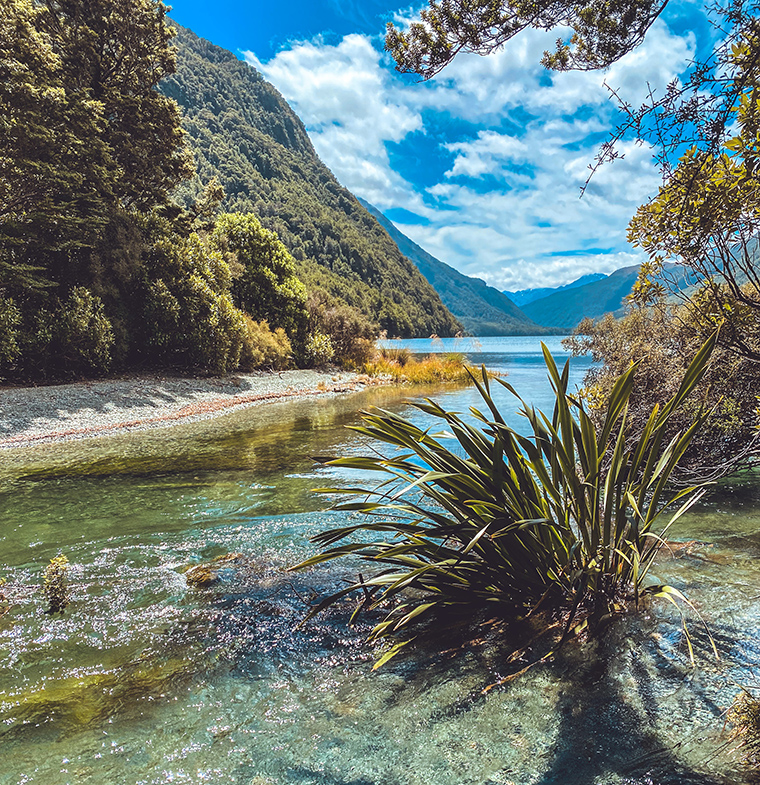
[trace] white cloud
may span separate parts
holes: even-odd
[[[502,288],[561,284],[595,270],[606,272],[642,259],[625,244],[625,228],[636,207],[655,191],[659,180],[648,150],[634,144],[624,145],[625,158],[597,172],[582,200],[578,198],[598,145],[614,125],[614,110],[605,81],[634,104],[641,101],[649,84],[663,87],[685,67],[695,48],[692,36],[675,37],[661,21],[655,24],[644,44],[603,74],[598,72],[546,73],[539,65],[542,50],[551,48],[558,32],[527,31],[490,57],[461,56],[429,83],[410,82],[397,76],[373,39],[351,34],[334,46],[318,40],[295,43],[264,64],[249,52],[245,58],[281,91],[307,126],[319,155],[345,186],[383,210],[402,207],[428,219],[428,224],[398,227],[434,255],[467,274],[476,275]],[[407,169],[406,178],[392,168],[389,144],[408,142],[412,134],[423,161],[437,156],[437,182],[420,184],[419,167]],[[457,130],[453,138],[440,131],[449,124]],[[441,165],[441,153],[451,162]]]
[[[348,35],[337,45],[328,45],[319,40],[296,43],[266,63],[260,62],[252,52],[244,52],[245,58],[282,92],[307,127],[318,154],[346,187],[385,210],[402,200],[412,209],[422,207],[421,198],[409,199],[414,189],[392,170],[386,146],[387,142],[399,142],[412,132],[423,129],[420,111],[407,105],[393,83],[393,76],[381,64],[383,57],[366,36]]]

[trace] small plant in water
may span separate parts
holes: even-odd
[[[43,589],[45,597],[48,603],[48,614],[62,613],[70,602],[68,588],[67,574],[69,561],[65,556],[60,554],[51,560],[49,565],[45,569]]]
[[[3,588],[7,583],[7,578],[0,578],[0,617],[4,616],[10,609],[10,602],[4,592]]]
[[[712,336],[692,361],[676,394],[661,410],[655,406],[641,434],[632,438],[626,431],[626,414],[637,368],[635,364],[615,382],[604,424],[597,433],[580,399],[568,393],[569,364],[560,372],[544,345],[544,357],[556,398],[551,418],[525,403],[505,380],[495,379],[517,397],[532,432],[529,437],[508,426],[492,399],[486,370],[473,378],[487,410],[470,409],[478,426],[428,400],[415,406],[442,423],[447,430],[441,436],[383,409],[363,413],[364,424],[353,430],[401,450],[390,456],[349,457],[330,460],[331,465],[381,472],[388,478],[369,494],[365,488],[323,490],[365,498],[336,505],[335,509],[364,515],[360,522],[323,532],[313,540],[325,550],[293,568],[298,569],[341,557],[357,557],[381,569],[321,601],[310,613],[309,617],[351,593],[361,592],[360,608],[385,608],[385,618],[372,629],[371,640],[391,636],[397,643],[376,663],[378,667],[411,641],[407,629],[436,614],[438,619],[456,609],[479,609],[514,618],[528,618],[541,609],[559,613],[563,620],[554,651],[575,631],[600,629],[603,622],[627,603],[637,604],[645,594],[690,604],[676,588],[645,582],[669,526],[703,493],[694,487],[668,493],[667,481],[704,417],[700,416],[687,431],[666,442],[665,435],[669,417],[690,394],[706,369],[716,339]],[[669,523],[654,531],[660,515],[669,508],[675,509]],[[457,450],[447,449],[439,438],[456,438]],[[691,640],[684,624],[690,655]]]
[[[760,700],[745,689],[737,697],[727,714],[727,720],[734,727],[731,736],[731,742],[736,742],[736,749],[741,751],[742,762],[756,772],[760,772]]]

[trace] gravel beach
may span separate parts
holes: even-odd
[[[22,388],[12,387],[0,388],[0,450],[156,427],[207,418],[239,408],[290,398],[339,394],[359,390],[378,381],[359,374],[338,371],[293,370],[280,372],[259,372],[216,378],[183,378],[164,376],[136,376],[103,381],[91,381],[51,386]]]

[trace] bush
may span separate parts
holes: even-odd
[[[305,348],[305,360],[308,367],[323,367],[333,360],[335,353],[330,337],[320,332],[315,332],[308,335]]]
[[[274,232],[264,229],[254,215],[224,214],[218,219],[212,239],[215,248],[230,258],[238,272],[232,282],[232,294],[236,305],[256,320],[265,320],[284,328],[290,339],[302,348],[306,335],[306,288],[296,275],[295,261]]]
[[[22,319],[20,311],[12,299],[0,297],[0,369],[10,368],[21,352],[19,344],[20,333],[19,329]]]
[[[372,324],[365,315],[350,306],[336,302],[326,292],[318,291],[309,293],[306,305],[309,316],[308,321],[309,329],[312,334],[323,334],[329,337],[337,361],[345,367],[359,369],[370,360],[374,352],[374,339],[377,334],[377,326]]]
[[[83,287],[75,287],[64,302],[60,304],[54,334],[55,351],[54,356],[61,365],[63,370],[73,374],[105,373],[109,368],[111,363],[111,350],[114,343],[114,336],[111,324],[105,314],[102,300]]]
[[[629,599],[636,605],[644,594],[681,597],[675,588],[645,585],[648,572],[670,523],[655,534],[654,527],[662,512],[686,498],[671,520],[671,524],[700,494],[694,490],[666,493],[666,483],[703,419],[699,419],[661,451],[669,420],[691,393],[705,371],[715,338],[706,343],[686,372],[674,397],[662,408],[653,408],[640,439],[626,439],[626,410],[635,381],[636,365],[629,369],[615,382],[602,426],[597,433],[582,403],[567,393],[569,366],[560,373],[545,346],[544,354],[557,401],[551,419],[527,405],[505,381],[496,380],[516,395],[532,431],[530,439],[507,425],[492,400],[486,370],[475,382],[487,408],[485,414],[473,408],[479,429],[430,401],[415,406],[441,422],[457,441],[457,450],[448,450],[430,432],[393,413],[377,409],[363,415],[364,423],[353,430],[403,451],[402,455],[338,458],[329,465],[381,472],[389,478],[368,494],[365,489],[331,489],[335,493],[358,495],[359,501],[338,504],[334,509],[367,515],[363,521],[320,533],[313,540],[325,549],[293,569],[298,569],[341,557],[358,557],[380,570],[320,602],[309,617],[353,592],[362,592],[361,608],[387,608],[385,618],[373,628],[371,638],[395,637],[434,613],[444,614],[457,607],[489,609],[489,613],[523,616],[543,607],[567,613],[559,645],[582,624],[592,631]],[[377,664],[386,661],[411,639],[398,642]],[[380,539],[341,542],[359,532]]]
[[[282,370],[289,367],[292,359],[292,351],[291,344],[283,328],[278,328],[272,332],[266,321],[257,322],[244,313],[245,335],[240,361],[240,368],[246,370],[265,368],[276,370]]]
[[[143,318],[139,343],[144,347],[150,362],[172,365],[215,373],[225,373],[238,369],[248,337],[244,314],[236,308],[229,293],[230,271],[220,253],[209,249],[195,233],[188,238],[164,237],[154,243],[145,267],[145,277],[142,301]]]
[[[596,364],[587,374],[582,393],[587,402],[590,415],[597,426],[601,423],[616,379],[630,367],[631,357],[639,360],[636,383],[630,398],[627,425],[631,436],[641,433],[654,403],[662,405],[674,394],[687,367],[707,336],[722,323],[713,360],[691,399],[671,418],[668,432],[670,437],[687,426],[701,407],[706,406],[710,412],[704,426],[695,437],[675,472],[674,479],[683,484],[714,479],[730,474],[758,453],[760,438],[756,431],[756,392],[760,383],[760,363],[722,345],[726,337],[735,340],[736,318],[731,325],[718,318],[705,322],[705,310],[688,303],[681,305],[659,303],[651,307],[633,307],[620,320],[608,315],[597,322],[586,318],[564,344],[576,354],[589,354]],[[743,341],[760,352],[760,324],[742,326]]]

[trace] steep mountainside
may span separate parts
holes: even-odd
[[[548,287],[527,289],[516,291],[509,291],[505,290],[504,293],[510,300],[521,308],[525,305],[536,300],[546,297],[557,292],[579,287],[605,278],[607,274],[599,273],[590,273],[579,278],[571,283],[558,287]]]
[[[361,203],[383,226],[405,256],[413,261],[420,271],[439,294],[443,302],[470,333],[477,336],[502,335],[531,335],[547,333],[547,329],[530,320],[512,301],[501,292],[479,279],[466,276],[432,256],[400,231],[381,213],[366,201],[359,199]]]
[[[233,54],[197,37],[190,31],[177,26],[177,73],[161,82],[161,90],[176,100],[183,111],[184,123],[199,175],[181,190],[177,197],[190,204],[215,175],[226,191],[224,210],[254,213],[267,228],[275,230],[298,263],[299,275],[310,289],[322,289],[366,314],[393,336],[453,335],[461,327],[420,272],[405,258],[378,223],[337,180],[317,156],[301,122],[275,88],[254,69],[236,58]]]

